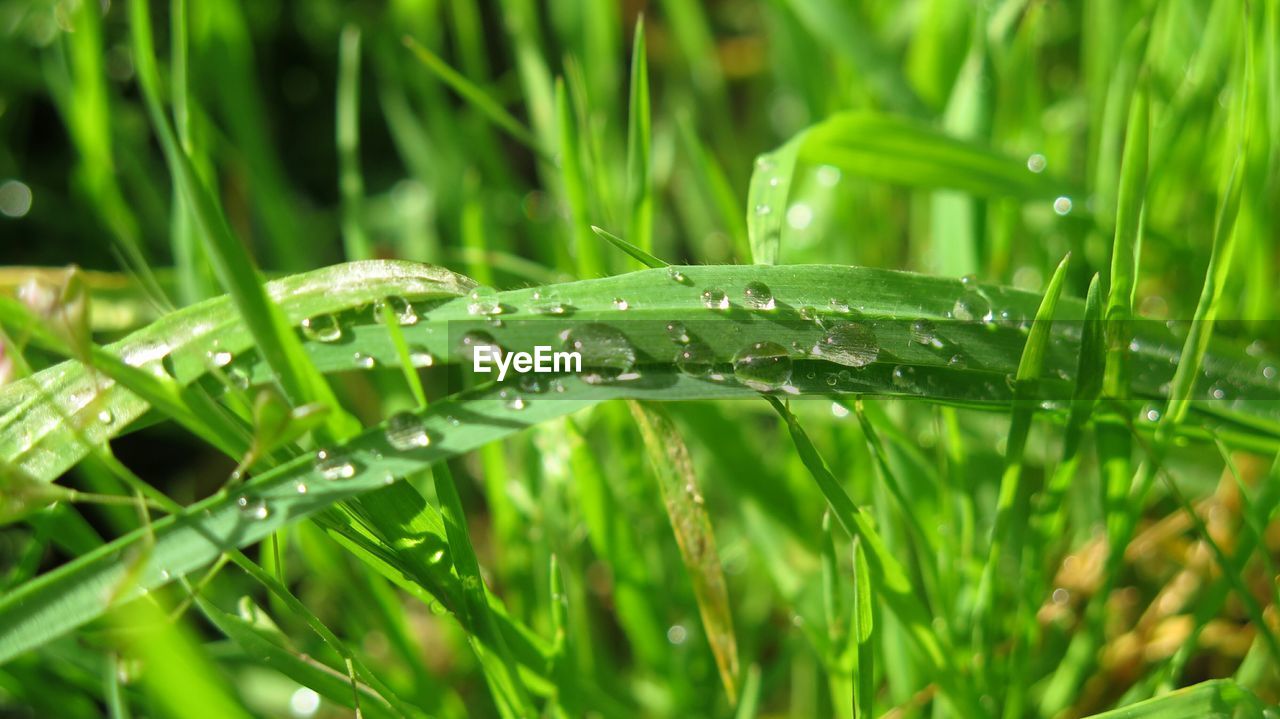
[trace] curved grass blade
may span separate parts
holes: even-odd
[[[628,239],[642,250],[650,253],[653,249],[653,182],[652,175],[650,102],[644,22],[642,17],[636,22],[633,42],[627,134],[627,187],[628,209]]]
[[[353,361],[353,347],[382,367],[397,366],[400,356],[384,327],[357,307],[393,295],[407,300],[419,321],[401,328],[412,351],[435,362],[459,362],[462,353],[449,337],[450,322],[474,322],[509,348],[561,343],[558,332],[577,323],[619,323],[636,349],[640,369],[657,377],[674,370],[675,349],[664,326],[672,320],[696,324],[727,369],[734,352],[749,342],[768,339],[784,346],[812,347],[825,336],[822,327],[806,315],[837,323],[847,317],[829,301],[854,302],[875,329],[881,354],[854,379],[827,385],[831,365],[806,356],[793,359],[792,383],[800,394],[862,393],[912,396],[1003,411],[1012,397],[1004,377],[1015,372],[1026,339],[1017,328],[1003,326],[943,327],[942,322],[966,288],[960,281],[878,269],[834,266],[677,266],[551,286],[559,299],[574,311],[560,322],[531,312],[534,288],[500,293],[507,320],[499,330],[469,314],[464,294],[473,286],[469,280],[437,268],[405,262],[371,262],[343,265],[268,283],[268,291],[294,323],[314,316],[339,337],[303,336],[309,359],[325,373],[362,368]],[[216,370],[250,386],[270,382],[270,370],[248,351],[253,341],[225,297],[180,310],[108,348],[127,364],[158,372],[163,366],[182,385],[209,380]],[[84,455],[84,448],[64,439],[63,415],[74,419],[90,414],[84,400],[95,387],[84,366],[67,361],[0,389],[0,459],[48,482]],[[1176,432],[1193,437],[1215,432],[1231,445],[1273,449],[1280,440],[1280,406],[1276,392],[1257,371],[1259,359],[1218,341],[1206,357],[1196,390],[1202,397],[1218,381],[1240,388],[1235,397],[1190,403],[1203,422],[1181,424]],[[1137,330],[1138,349],[1130,355],[1133,396],[1158,399],[1173,372],[1170,362],[1181,342],[1163,323],[1144,323]],[[1082,302],[1064,297],[1045,361],[1046,377],[1062,377],[1059,397],[1067,397],[1076,374]],[[97,443],[116,435],[145,412],[148,406],[127,389],[113,385],[103,389],[102,405],[117,419],[109,426],[84,421],[87,436]],[[726,289],[735,298],[752,281],[767,284],[779,305],[771,312],[750,312],[734,300],[726,311],[707,310],[701,293],[708,288]],[[755,395],[753,390],[733,382],[711,382],[682,378],[660,393],[669,400]],[[1018,317],[1032,317],[1040,299],[1036,294],[992,286],[982,287],[993,309]],[[917,319],[938,320],[940,338],[965,353],[965,366],[950,364],[951,351],[940,353],[911,339],[910,325]],[[913,367],[928,380],[905,387],[893,377],[894,367]],[[630,307],[624,315],[613,302],[624,298]]]
[[[349,436],[358,428],[358,423],[341,408],[324,378],[308,361],[301,345],[281,310],[268,296],[259,273],[244,247],[234,235],[216,200],[179,144],[161,106],[160,84],[150,30],[149,3],[137,1],[130,6],[134,56],[139,80],[152,124],[159,137],[167,164],[191,207],[211,262],[220,281],[228,291],[264,360],[271,366],[288,398],[296,405],[315,402],[332,408],[326,427],[330,434],[337,437]]]
[[[1204,682],[1135,704],[1094,715],[1090,719],[1165,719],[1175,717],[1202,717],[1206,719],[1227,719],[1244,716],[1265,716],[1263,704],[1257,697],[1230,679],[1218,679]]]

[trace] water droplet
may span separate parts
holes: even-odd
[[[383,322],[382,312],[384,307],[390,309],[400,325],[407,326],[416,324],[419,318],[413,307],[405,298],[392,295],[374,303],[374,319],[378,324]]]
[[[373,369],[377,364],[377,360],[372,356],[358,351],[353,354],[353,361],[356,366],[362,369]]]
[[[1262,366],[1261,371],[1263,378],[1267,380],[1272,380],[1276,378],[1278,373],[1276,366],[1268,364]]]
[[[296,482],[295,487],[295,491],[299,494],[308,494],[309,488],[306,482],[300,480]]]
[[[989,324],[994,318],[990,303],[982,292],[976,289],[967,289],[961,293],[953,305],[952,316],[956,319],[964,321],[981,321]]]
[[[833,372],[827,373],[824,377],[824,382],[829,386],[835,387],[839,382],[839,378],[837,374]]]
[[[468,331],[460,339],[461,352],[465,361],[473,362],[476,347],[483,346],[491,347],[490,353],[499,357],[503,355],[504,351],[491,335],[481,331]]]
[[[746,284],[744,291],[744,303],[752,309],[769,311],[776,308],[776,303],[772,292],[769,287],[762,282],[757,281],[753,281]]]
[[[703,290],[701,297],[705,307],[716,310],[727,310],[730,306],[730,302],[725,292],[718,288],[709,288]]]
[[[756,160],[755,164],[757,169],[763,171],[767,171],[773,168],[773,161],[767,156],[759,156]]]
[[[894,368],[891,375],[892,384],[896,387],[903,390],[912,391],[916,388],[916,383],[915,379],[916,371],[915,367],[900,365]]]
[[[768,182],[770,187],[777,187],[780,183],[780,178],[776,177],[771,177]]]
[[[313,340],[325,343],[333,343],[342,339],[343,333],[341,326],[335,317],[330,314],[322,314],[303,319],[301,326],[304,336]]]
[[[1072,200],[1066,196],[1058,196],[1053,203],[1053,211],[1060,216],[1064,216],[1071,212],[1073,205]]]
[[[111,411],[107,409],[103,409],[97,414],[98,421],[105,425],[109,425],[113,423],[115,419]]]
[[[532,295],[529,307],[530,311],[536,314],[556,316],[565,314],[568,310],[568,306],[562,301],[551,291],[539,289],[534,291]]]
[[[1045,156],[1039,153],[1034,153],[1029,156],[1026,163],[1028,170],[1034,173],[1041,173],[1045,170],[1047,163]]]
[[[617,310],[621,311],[625,311],[629,309],[629,304],[624,298],[618,297],[613,298],[613,305]]]
[[[1146,421],[1154,423],[1159,421],[1162,415],[1161,410],[1157,407],[1153,405],[1148,405],[1143,414]]]
[[[674,645],[682,645],[687,639],[687,630],[680,623],[670,626],[667,632],[667,637],[669,642]]]
[[[714,352],[705,343],[698,341],[688,342],[676,355],[675,362],[678,369],[686,375],[702,378],[711,374],[715,367],[716,360]]]
[[[836,418],[844,418],[850,416],[850,410],[842,404],[838,402],[833,402],[831,406],[831,413]]]
[[[963,354],[957,353],[949,357],[948,365],[953,368],[960,369],[967,366],[967,361]]]
[[[520,375],[517,383],[521,391],[532,394],[541,394],[546,392],[548,388],[548,381],[544,376],[536,373],[532,373]]]
[[[820,165],[816,171],[816,178],[819,184],[824,187],[829,188],[836,186],[841,180],[842,174],[840,169],[831,165]]]
[[[873,330],[866,324],[855,322],[849,322],[832,327],[812,349],[813,354],[821,358],[834,363],[857,368],[864,367],[877,359],[880,350]]]
[[[436,362],[435,356],[424,347],[417,345],[409,345],[409,356],[410,362],[413,367],[421,368],[434,366]]]
[[[232,353],[226,350],[210,350],[207,355],[208,366],[212,368],[222,368],[231,363],[234,358]]]
[[[667,335],[672,342],[679,344],[685,344],[689,343],[691,338],[684,324],[678,321],[673,321],[666,324],[665,328]]]
[[[846,300],[838,298],[830,298],[828,304],[832,311],[842,314],[850,314],[852,309]]]
[[[439,564],[445,557],[445,549],[440,548],[427,557],[430,564]]]
[[[245,496],[240,496],[236,501],[237,506],[241,514],[248,518],[256,520],[264,520],[269,516],[270,512],[268,507],[265,501],[259,498],[252,498]]]
[[[668,277],[679,284],[689,284],[688,277],[680,270],[674,266],[668,266],[667,271]]]
[[[476,287],[468,294],[468,313],[472,315],[489,316],[500,314],[504,311],[495,289],[488,287]]]
[[[772,208],[767,204],[757,204],[755,207],[755,213],[759,216],[766,216],[772,212]]]
[[[402,452],[424,448],[430,445],[430,438],[422,422],[415,414],[406,411],[395,413],[388,418],[385,433],[388,443],[395,449]]]
[[[573,328],[566,333],[564,346],[566,350],[580,353],[583,371],[580,377],[588,383],[597,384],[624,378],[636,364],[636,349],[623,333],[611,326],[599,323],[588,323]]]
[[[515,411],[523,410],[527,405],[524,399],[520,396],[514,393],[504,389],[499,392],[499,399],[503,400],[504,406],[508,409]]]
[[[1215,384],[1210,388],[1208,393],[1211,399],[1220,400],[1227,398],[1227,393],[1224,387],[1218,384]]]
[[[251,378],[247,369],[239,366],[231,366],[226,373],[228,379],[235,388],[242,390],[248,389],[251,383]]]
[[[734,375],[739,382],[757,391],[772,391],[784,385],[791,379],[792,361],[786,349],[775,343],[766,341],[751,344],[739,351],[733,358]]]
[[[937,347],[942,345],[936,334],[936,325],[931,321],[927,319],[917,319],[912,324],[910,330],[910,335],[913,342],[926,346]]]
[[[349,460],[339,455],[330,454],[327,450],[319,450],[315,457],[315,468],[323,478],[329,481],[352,478],[355,474],[355,465]]]

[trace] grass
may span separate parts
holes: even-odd
[[[1275,287],[1280,5],[1222,0],[1103,3],[783,0],[629,4],[470,0],[364,8],[172,1],[52,4],[0,0],[6,78],[0,82],[0,226],[5,233],[0,308],[0,711],[23,716],[336,716],[1097,717],[1272,716],[1280,695],[1276,514],[1280,504],[1280,426]],[[492,380],[469,371],[469,348],[491,341],[508,351],[578,342],[588,366],[583,375]],[[30,208],[10,204],[9,177],[31,190]]]

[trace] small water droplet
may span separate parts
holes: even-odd
[[[842,177],[842,173],[840,169],[832,165],[820,165],[816,171],[816,178],[819,184],[824,187],[829,188],[836,186],[840,181]]]
[[[1261,373],[1264,379],[1268,380],[1272,380],[1276,378],[1278,373],[1276,366],[1268,364],[1262,366]]]
[[[669,339],[673,342],[679,344],[685,344],[689,343],[691,338],[684,324],[678,321],[673,321],[666,324],[665,330]]]
[[[701,297],[705,307],[716,310],[727,310],[730,306],[730,302],[725,292],[718,288],[708,288],[703,290]]]
[[[850,314],[852,309],[846,300],[838,298],[830,298],[828,304],[831,310],[841,314]]]
[[[614,308],[620,311],[625,311],[629,309],[629,305],[628,301],[621,297],[615,297],[613,300],[613,304]]]
[[[1153,405],[1148,405],[1143,414],[1146,421],[1154,423],[1159,421],[1162,415],[1161,410],[1157,407]]]
[[[468,294],[468,313],[472,315],[487,316],[497,315],[504,311],[495,289],[488,287],[476,287]]]
[[[593,384],[603,383],[625,378],[627,373],[631,372],[636,362],[636,349],[622,332],[608,325],[597,323],[588,323],[570,329],[564,336],[564,348],[568,351],[580,353],[583,381]]]
[[[933,322],[927,319],[918,319],[912,322],[910,333],[912,341],[918,344],[933,347],[940,347],[942,344],[937,335],[936,326]]]
[[[232,366],[226,370],[226,375],[228,379],[235,388],[242,390],[248,389],[251,383],[251,378],[249,372],[245,368],[238,366]]]
[[[464,361],[473,362],[476,347],[483,346],[491,347],[490,353],[499,357],[503,355],[504,351],[491,335],[481,331],[469,331],[461,337],[459,342]]]
[[[744,289],[744,304],[752,309],[769,311],[776,308],[776,303],[772,291],[764,282],[752,281],[747,283]]]
[[[948,361],[948,365],[953,368],[960,369],[967,366],[967,361],[963,354],[957,353],[951,356]]]
[[[680,623],[670,626],[667,632],[667,637],[669,642],[674,645],[682,645],[687,639],[687,630]]]
[[[891,375],[892,384],[896,387],[903,390],[912,391],[916,389],[916,382],[915,378],[916,372],[915,367],[900,365],[894,368]]]
[[[813,346],[812,353],[822,359],[842,365],[860,368],[872,363],[877,359],[880,349],[874,332],[868,325],[857,322],[847,322],[831,328],[818,343]]]
[[[532,295],[529,310],[535,314],[557,316],[565,314],[568,310],[567,304],[562,301],[550,290],[539,289],[534,291]]]
[[[772,212],[772,208],[767,204],[757,204],[755,207],[755,213],[759,216],[766,216]]]
[[[381,324],[383,320],[383,308],[389,308],[400,325],[407,326],[416,324],[419,318],[411,304],[404,297],[392,295],[374,303],[374,321]]]
[[[234,358],[233,354],[226,350],[210,350],[207,355],[207,363],[210,368],[223,368],[230,364]]]
[[[1071,198],[1064,196],[1058,196],[1053,203],[1053,211],[1060,216],[1064,216],[1068,214],[1072,211],[1073,205]]]
[[[1222,385],[1214,384],[1209,390],[1209,397],[1216,400],[1222,400],[1227,397],[1227,393],[1225,389]]]
[[[308,494],[309,488],[306,482],[300,480],[296,482],[295,487],[295,491],[299,494]]]
[[[107,409],[103,409],[97,414],[98,421],[105,425],[109,425],[113,423],[115,418],[111,411]]]
[[[734,376],[740,383],[759,391],[769,391],[779,389],[791,379],[792,363],[790,355],[784,347],[772,342],[765,341],[753,343],[742,349],[733,358]]]
[[[240,496],[236,501],[237,506],[241,514],[248,518],[256,520],[263,520],[269,517],[270,511],[265,501],[259,498],[252,498],[245,496]]]
[[[342,456],[332,454],[326,450],[319,450],[315,457],[315,468],[324,479],[332,481],[352,478],[355,474],[355,465],[349,460]]]
[[[377,360],[372,356],[358,351],[353,354],[353,362],[358,368],[365,369],[373,369],[377,364]]]
[[[668,277],[679,284],[690,284],[687,275],[674,266],[668,266],[667,271]]]
[[[436,359],[434,355],[424,347],[420,345],[409,345],[409,356],[410,362],[413,367],[420,368],[430,367],[435,365]]]
[[[410,412],[405,411],[392,414],[387,420],[385,434],[388,443],[398,451],[404,452],[424,448],[430,445],[430,438],[420,418]]]
[[[502,390],[499,394],[499,398],[502,399],[506,408],[515,411],[523,410],[527,405],[526,401],[520,396],[507,390]]]
[[[535,373],[520,375],[517,383],[521,391],[532,394],[541,394],[546,392],[548,388],[548,381],[543,375]]]
[[[313,340],[325,343],[332,343],[341,340],[343,336],[342,328],[337,319],[332,314],[322,314],[303,319],[301,326],[304,336]]]
[[[1039,153],[1033,153],[1028,158],[1026,164],[1029,171],[1039,174],[1045,170],[1047,163],[1045,156]]]

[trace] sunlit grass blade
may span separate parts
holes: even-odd
[[[361,35],[358,27],[349,25],[344,28],[340,37],[336,117],[336,144],[339,161],[339,184],[341,200],[342,230],[346,259],[351,260],[372,259],[372,249],[363,225],[363,204],[364,186],[359,157],[359,98]]]
[[[710,521],[687,447],[669,417],[658,407],[630,401],[629,407],[639,429],[690,579],[692,583],[705,630],[730,704],[736,704],[738,697],[739,667],[738,652],[725,578]]]
[[[648,63],[643,18],[636,23],[632,51],[629,110],[627,130],[627,189],[628,211],[628,240],[645,252],[653,251],[653,181],[652,177],[650,100],[648,76]]]
[[[220,281],[227,289],[257,344],[257,349],[272,368],[289,399],[296,404],[318,402],[334,409],[325,425],[331,435],[349,436],[359,425],[342,410],[326,381],[308,360],[294,331],[263,287],[262,280],[246,250],[232,232],[210,191],[195,171],[188,157],[178,144],[160,103],[159,81],[151,35],[147,3],[139,2],[131,5],[135,63],[152,123],[159,137],[171,172],[177,179],[196,216],[206,248]]]
[[[591,226],[591,230],[598,236],[644,265],[651,268],[666,267],[667,263],[633,244],[599,227]]]

